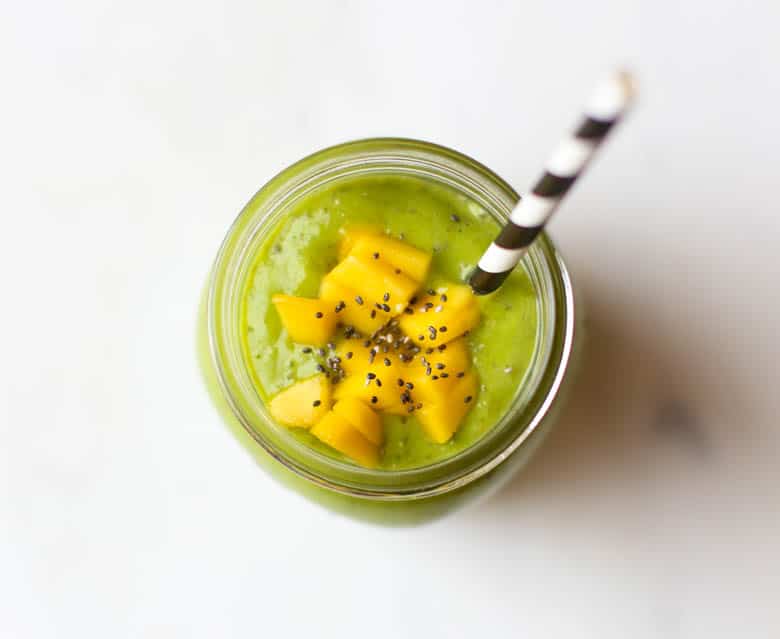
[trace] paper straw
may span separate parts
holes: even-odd
[[[614,125],[626,111],[634,96],[634,84],[630,73],[622,71],[613,75],[595,91],[585,109],[584,118],[572,134],[559,145],[548,161],[544,172],[530,193],[522,197],[510,215],[510,220],[484,254],[469,279],[469,283],[476,294],[487,294],[496,290],[518,263],[547,222],[573,184],[581,174],[596,150]]]

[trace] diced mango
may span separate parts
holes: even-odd
[[[344,302],[344,308],[337,314],[339,320],[342,324],[352,326],[368,336],[374,333],[391,319],[391,315],[380,309],[373,304],[365,301],[361,304],[356,300],[358,294],[356,290],[339,282],[329,274],[325,276],[321,282],[320,291],[320,298],[331,301],[335,311],[335,305]]]
[[[414,342],[421,346],[436,346],[447,343],[461,336],[479,323],[480,311],[476,299],[469,286],[449,284],[438,288],[436,294],[422,296],[412,307],[413,313],[403,315],[400,319],[400,327]]]
[[[276,294],[271,298],[285,328],[293,341],[304,344],[322,345],[328,342],[335,329],[338,317],[334,310],[334,306],[330,301],[298,297],[281,294]]]
[[[343,417],[369,441],[378,446],[382,444],[383,440],[383,432],[381,418],[361,400],[351,397],[347,397],[335,403],[333,407],[333,412]]]
[[[421,284],[427,277],[432,257],[430,253],[421,250],[405,242],[390,237],[386,235],[364,235],[357,238],[349,254],[367,260],[374,259],[375,254],[379,255],[378,259],[385,262]]]
[[[369,224],[351,226],[342,230],[343,236],[338,247],[338,259],[340,261],[347,257],[356,242],[360,239],[365,237],[378,236],[382,235],[384,232],[381,226]]]
[[[379,375],[374,379],[369,380],[363,375],[354,374],[347,377],[335,385],[333,395],[336,400],[341,400],[348,397],[359,399],[375,410],[401,415],[406,412],[400,398],[403,389],[398,387],[396,378],[391,375]],[[376,385],[376,378],[380,380],[381,386]]]
[[[410,298],[419,287],[417,282],[402,273],[396,273],[394,267],[383,261],[372,257],[366,259],[353,255],[349,255],[332,270],[329,276],[334,278],[339,283],[356,291],[362,298],[365,304],[376,309],[376,305],[388,304],[391,315],[397,315],[405,309]]]
[[[330,409],[331,399],[330,384],[324,373],[298,382],[277,394],[269,403],[269,409],[273,418],[278,422],[286,426],[301,427],[308,427],[318,422]]]
[[[445,400],[452,389],[465,372],[471,368],[469,349],[464,337],[434,348],[434,353],[429,353],[427,348],[408,368],[406,379],[414,384],[412,395],[415,402],[430,403],[440,403]],[[426,358],[427,366],[419,362],[422,356]],[[429,366],[431,373],[427,374],[426,370]],[[443,347],[443,351],[438,350]]]
[[[429,437],[436,443],[444,443],[449,441],[476,400],[477,390],[477,377],[475,371],[469,371],[463,377],[458,379],[456,383],[441,400],[434,402],[424,402],[421,408],[414,413]]]
[[[423,351],[435,374],[439,375],[443,372],[453,377],[457,372],[464,372],[471,367],[471,356],[469,348],[465,338],[459,338],[445,344],[440,344],[434,348],[434,353],[428,353]]]
[[[310,432],[323,442],[366,467],[376,467],[378,463],[378,447],[369,441],[341,415],[331,411],[326,414],[316,425],[312,427]]]

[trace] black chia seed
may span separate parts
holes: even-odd
[[[364,302],[362,297],[359,295],[355,297],[355,302],[359,305],[363,305]]]
[[[464,398],[464,402],[467,403],[471,402],[472,398],[473,397],[469,395]]]
[[[319,319],[323,317],[323,313],[319,311],[315,313],[315,317]]]
[[[372,404],[376,404],[378,402],[378,398],[376,396],[372,396],[370,401],[371,401]]]
[[[314,400],[312,404],[315,408],[316,407],[320,406],[321,402],[320,400]]]
[[[389,301],[390,297],[390,296],[389,292],[385,292],[383,295],[383,301],[385,302]]]

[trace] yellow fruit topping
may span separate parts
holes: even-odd
[[[439,287],[433,295],[429,294],[424,295],[411,307],[412,313],[403,315],[400,320],[401,329],[420,346],[435,346],[447,343],[461,336],[479,324],[480,313],[478,303],[469,286],[452,284]]]
[[[325,344],[334,332],[338,318],[333,305],[329,301],[291,296],[282,294],[274,294],[272,299],[283,325],[293,341],[304,344],[321,345]]]
[[[323,442],[366,467],[377,467],[379,458],[378,447],[369,441],[341,415],[331,411],[326,414],[316,425],[312,427],[310,432]]]
[[[339,322],[344,325],[348,325],[367,335],[371,335],[388,322],[392,316],[373,303],[369,304],[360,296],[356,290],[337,281],[330,273],[324,277],[320,286],[320,298],[331,301],[333,305],[333,310],[338,307],[340,309],[337,313]]]
[[[277,394],[270,402],[269,407],[271,414],[276,421],[286,426],[297,427],[308,427],[318,422],[330,410],[331,397],[330,384],[325,375],[321,374],[298,382]]]
[[[441,392],[438,397],[432,397],[422,403],[422,407],[414,413],[430,438],[437,443],[444,443],[448,441],[458,428],[462,420],[476,399],[477,387],[477,376],[473,371],[469,371],[460,378],[456,378],[456,383],[449,388]]]
[[[393,315],[397,315],[405,309],[410,298],[419,287],[419,283],[405,275],[389,264],[374,257],[363,258],[353,255],[349,255],[332,270],[329,275],[343,286],[353,289],[360,295],[366,305],[378,311],[382,309]]]
[[[382,444],[383,440],[383,431],[381,417],[359,399],[348,397],[337,402],[333,407],[333,411],[345,419],[365,437],[369,441],[378,446]]]
[[[432,257],[430,253],[421,250],[401,241],[385,235],[365,235],[356,239],[349,253],[364,260],[375,259],[374,256],[378,255],[378,259],[387,263],[397,270],[419,283],[424,282],[427,276]]]
[[[380,225],[364,224],[351,226],[341,231],[343,236],[338,247],[338,260],[340,261],[347,257],[356,242],[363,237],[374,237],[383,235],[384,231]]]
[[[379,227],[368,226],[347,229],[339,247],[339,263],[322,279],[318,300],[274,294],[273,302],[290,337],[296,342],[320,346],[331,341],[337,323],[346,327],[326,361],[327,373],[300,382],[279,393],[270,403],[271,414],[284,425],[308,427],[317,438],[362,465],[373,468],[379,464],[379,448],[384,440],[382,413],[415,417],[432,440],[443,444],[451,439],[475,400],[478,384],[476,372],[471,368],[471,353],[464,335],[478,324],[481,310],[469,286],[457,284],[443,285],[411,301],[429,274],[431,254],[384,234]],[[317,349],[323,358],[326,350]]]

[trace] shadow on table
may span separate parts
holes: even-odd
[[[660,318],[647,315],[647,308],[625,302],[616,303],[592,288],[584,291],[585,306],[584,347],[567,400],[556,425],[528,466],[481,507],[488,510],[504,508],[521,500],[548,499],[553,495],[594,502],[603,499],[606,493],[622,490],[617,484],[650,478],[661,470],[660,460],[681,459],[680,467],[708,465],[715,452],[716,420],[708,422],[704,410],[716,415],[728,394],[730,405],[735,405],[737,385],[729,382],[712,360],[718,345],[708,345],[685,335],[674,335]]]

